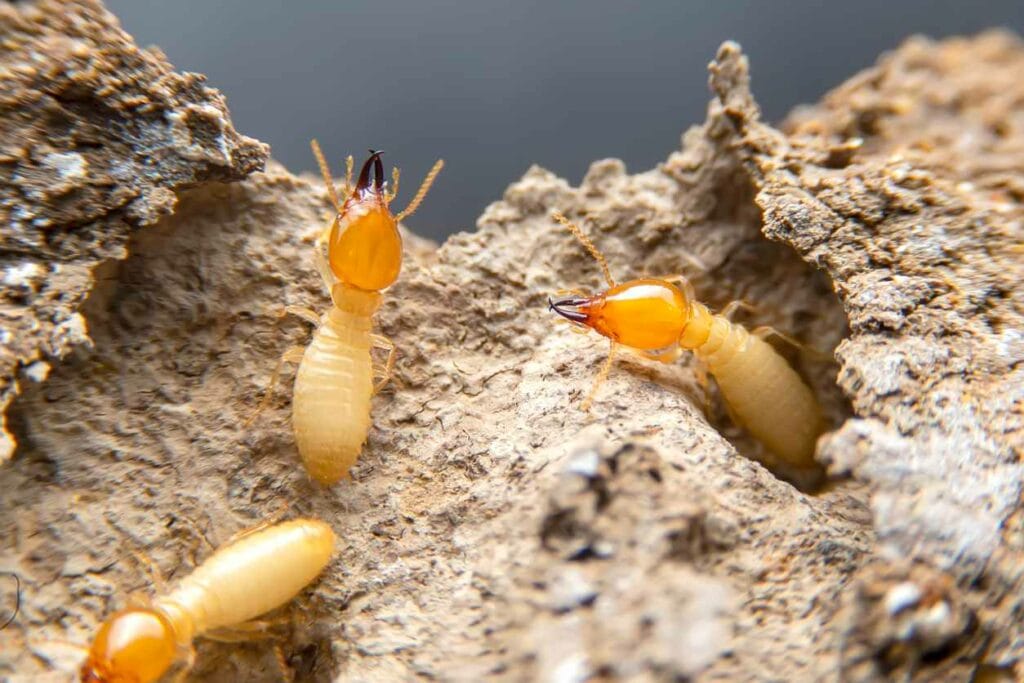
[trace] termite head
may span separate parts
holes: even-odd
[[[82,683],[147,683],[158,680],[170,667],[175,660],[177,645],[174,630],[168,619],[156,610],[144,608],[131,608],[114,613],[99,629],[80,674]]]
[[[390,197],[387,191],[380,151],[371,150],[371,154],[363,165],[354,190],[343,206],[331,231],[328,246],[328,256],[331,269],[340,282],[350,287],[366,291],[376,291],[386,288],[396,280],[401,268],[402,244],[397,221],[389,207]]]
[[[549,302],[549,309],[577,325],[590,328],[619,344],[643,350],[663,349],[677,343],[690,319],[690,303],[685,293],[679,288],[664,280],[650,279],[638,279],[614,286],[604,293],[589,297],[571,297]]]

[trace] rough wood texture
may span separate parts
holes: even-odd
[[[125,257],[124,244],[134,228],[152,224],[175,208],[176,191],[210,180],[236,180],[264,167],[269,148],[234,131],[222,95],[204,85],[203,75],[175,73],[159,50],[139,50],[97,0],[40,1],[0,4],[0,225],[0,317],[4,333],[0,340],[0,421],[21,383],[45,378],[52,360],[61,358],[74,346],[90,342],[87,328],[77,310],[92,285],[91,271],[105,259]],[[10,457],[16,445],[0,423],[0,462]]]
[[[685,133],[682,148],[657,169],[630,176],[617,160],[595,162],[579,188],[535,167],[482,215],[476,233],[455,235],[438,249],[411,239],[404,274],[387,295],[378,322],[402,352],[393,386],[374,399],[374,429],[351,481],[327,490],[313,484],[299,466],[288,424],[290,387],[279,388],[273,410],[244,430],[279,352],[309,338],[305,324],[276,317],[284,304],[327,305],[309,253],[330,207],[318,180],[293,177],[277,165],[238,184],[211,183],[182,193],[174,213],[130,237],[127,260],[104,267],[81,311],[96,343],[76,349],[43,384],[29,385],[11,410],[20,452],[0,473],[0,568],[18,572],[23,584],[22,614],[0,636],[0,673],[34,678],[46,670],[73,670],[78,654],[58,640],[86,643],[100,619],[148,581],[130,551],[145,551],[170,579],[187,571],[218,541],[290,504],[290,513],[328,520],[341,539],[338,556],[320,581],[298,601],[281,642],[299,679],[583,680],[587,675],[626,680],[808,680],[901,678],[967,680],[984,661],[1008,674],[1021,657],[1021,414],[1020,225],[1023,124],[1011,103],[1024,101],[1024,47],[1006,35],[937,44],[913,41],[778,130],[759,122],[739,48],[727,43],[712,66],[713,99],[706,123]],[[583,220],[618,276],[686,273],[700,298],[716,307],[740,297],[760,306],[750,324],[769,323],[824,351],[837,347],[840,367],[785,350],[821,396],[837,431],[821,442],[820,456],[833,478],[820,489],[802,491],[754,460],[762,454],[716,407],[708,420],[691,365],[660,366],[627,357],[619,363],[588,416],[577,409],[606,353],[606,344],[556,325],[545,298],[560,287],[599,285],[596,266],[548,215],[556,208]],[[268,646],[202,643],[196,678],[274,680],[279,676]]]
[[[965,655],[1009,666],[1024,654],[1024,547],[1020,517],[1024,443],[1024,341],[1021,292],[1024,203],[1024,88],[1018,76],[1024,68],[1024,52],[1018,38],[995,32],[972,40],[956,39],[939,44],[917,39],[827,96],[821,105],[796,112],[785,127],[788,138],[760,124],[747,92],[745,63],[734,46],[723,47],[711,83],[730,110],[756,184],[767,237],[787,242],[830,275],[847,312],[852,334],[836,351],[842,365],[839,381],[857,413],[818,452],[834,476],[852,475],[870,486],[873,525],[881,558],[920,562],[947,573],[970,590],[950,603],[949,621],[917,625],[944,634],[942,638],[917,634],[932,649],[961,630],[978,628]],[[857,650],[886,630],[884,611],[858,627],[851,644]],[[850,657],[850,678],[868,677],[879,672],[879,664]],[[881,642],[888,663],[914,666],[922,651],[889,653],[890,644]],[[887,581],[902,581],[916,569],[906,563],[904,573],[883,569]],[[875,581],[879,570],[871,566],[863,579]],[[957,618],[968,611],[979,623]]]

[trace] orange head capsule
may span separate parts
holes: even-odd
[[[642,350],[658,350],[677,344],[691,317],[690,303],[682,290],[666,281],[654,279],[638,279],[615,286],[603,293],[592,297],[572,297],[549,302],[550,309],[574,323],[591,328],[616,343]]]
[[[157,680],[168,670],[175,660],[177,645],[173,627],[166,617],[159,612],[151,609],[132,608],[120,611],[110,617],[99,630],[80,673],[82,683],[149,683]]]
[[[364,163],[354,190],[344,205],[331,231],[328,244],[328,258],[332,272],[342,284],[364,291],[379,291],[391,285],[397,278],[401,269],[402,244],[397,221],[389,207],[389,197],[385,189],[384,170],[380,156],[382,152],[371,150],[371,155]]]

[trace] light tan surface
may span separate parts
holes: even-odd
[[[0,463],[12,455],[15,443],[4,422],[7,406],[22,387],[47,374],[52,363],[89,342],[88,327],[77,310],[92,287],[92,270],[105,260],[123,258],[131,231],[154,223],[174,209],[177,191],[206,181],[239,179],[263,167],[270,148],[235,131],[221,93],[204,86],[201,74],[176,73],[159,50],[138,48],[98,0],[40,0],[0,5],[0,197],[0,270],[0,320],[6,333],[0,337]]]
[[[34,677],[78,663],[58,639],[86,642],[101,619],[147,582],[129,552],[143,549],[173,579],[203,559],[197,528],[217,543],[291,502],[293,513],[325,519],[340,538],[339,554],[313,590],[300,596],[284,651],[302,680],[479,680],[570,679],[587,674],[627,680],[803,680],[905,678],[966,681],[981,661],[1007,668],[1021,657],[1022,537],[1019,256],[1021,133],[1014,117],[1024,50],[1007,37],[991,35],[968,43],[911,44],[789,123],[791,137],[758,121],[738,50],[728,45],[715,65],[710,115],[659,168],[630,176],[617,160],[596,161],[578,189],[535,167],[484,212],[476,232],[455,235],[436,251],[407,238],[408,261],[377,317],[400,350],[395,382],[372,401],[373,428],[350,482],[323,490],[298,465],[285,390],[256,426],[243,428],[282,349],[308,339],[305,324],[277,320],[284,303],[321,309],[327,302],[311,257],[312,243],[331,211],[319,179],[295,178],[277,166],[238,185],[208,185],[182,193],[175,214],[131,238],[128,260],[103,268],[82,311],[95,342],[25,391],[10,412],[22,449],[0,473],[1,563],[22,578],[22,613],[0,636],[0,674]],[[607,349],[554,324],[545,297],[566,285],[599,286],[597,268],[549,217],[553,207],[587,219],[618,276],[685,273],[701,299],[716,308],[741,297],[760,306],[750,325],[770,324],[821,350],[839,347],[839,381],[856,417],[836,387],[837,368],[785,352],[822,400],[837,433],[824,437],[819,455],[837,478],[819,494],[804,493],[753,460],[759,449],[719,411],[706,420],[692,367],[621,359],[588,417],[576,409]],[[200,680],[277,680],[269,647],[202,643],[195,675]]]

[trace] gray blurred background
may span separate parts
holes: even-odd
[[[178,69],[203,72],[226,95],[237,129],[271,144],[273,156],[293,171],[315,170],[308,139],[318,137],[339,176],[346,153],[361,158],[368,146],[386,150],[385,162],[403,169],[403,190],[395,206],[402,208],[436,157],[449,162],[430,197],[409,224],[416,232],[439,239],[455,231],[472,229],[478,213],[535,162],[577,183],[592,159],[621,157],[633,172],[651,168],[678,146],[680,132],[703,119],[707,102],[706,65],[723,39],[738,39],[751,59],[754,92],[770,121],[780,119],[792,106],[814,100],[914,32],[939,37],[999,26],[1024,31],[1024,0],[872,0],[837,2],[742,0],[694,2],[602,0],[548,1],[362,0],[285,2],[278,0],[107,0],[107,4],[141,45],[159,45]]]

